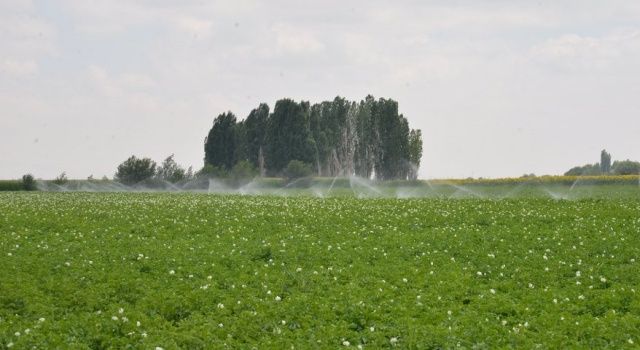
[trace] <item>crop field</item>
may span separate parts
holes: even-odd
[[[408,349],[581,348],[637,348],[640,341],[640,194],[637,187],[610,187],[627,194],[607,196],[608,190],[596,190],[597,195],[566,200],[567,196],[520,196],[500,199],[471,196],[463,198],[376,198],[293,196],[250,196],[197,193],[94,193],[0,192],[0,349],[207,349],[211,348],[270,349],[404,348]]]

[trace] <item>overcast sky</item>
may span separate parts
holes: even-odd
[[[0,0],[0,178],[16,178],[29,171],[40,178],[52,178],[65,170],[70,178],[113,176],[116,166],[130,155],[147,156],[159,161],[173,153],[179,164],[202,167],[203,141],[215,116],[229,109],[242,119],[262,101],[272,106],[282,96],[318,102],[340,96],[359,101],[368,94],[395,99],[412,127],[423,129],[424,155],[420,174],[422,178],[519,176],[525,173],[558,174],[577,164],[598,162],[600,149],[606,148],[615,159],[640,159],[640,1],[594,0],[556,1],[301,1],[71,0],[50,1]]]

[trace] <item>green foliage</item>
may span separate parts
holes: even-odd
[[[0,230],[2,237],[0,265],[0,347],[16,349],[122,349],[275,348],[356,348],[360,344],[366,349],[474,348],[496,349],[635,348],[640,324],[638,257],[640,199],[636,198],[559,201],[546,199],[490,200],[419,200],[288,197],[218,196],[193,194],[123,193],[0,193]]]
[[[252,110],[246,119],[245,122],[247,145],[247,154],[248,160],[252,163],[255,168],[260,168],[264,151],[266,147],[266,143],[265,139],[269,116],[269,108],[267,104],[262,103],[257,108]]]
[[[241,180],[247,180],[252,179],[259,174],[258,173],[255,167],[247,160],[244,160],[237,163],[232,169],[229,175],[232,179]]]
[[[420,166],[423,151],[422,149],[423,145],[422,136],[421,130],[411,130],[409,137],[409,180],[417,180],[418,170]]]
[[[594,164],[589,164],[582,166],[577,166],[572,168],[568,171],[563,174],[566,176],[594,176],[601,175],[601,168],[599,163]]]
[[[276,102],[273,113],[268,120],[266,139],[267,146],[266,159],[269,169],[272,174],[280,174],[290,161],[295,159],[310,163],[314,160],[315,147],[309,131],[308,118],[308,112],[309,106],[307,102],[297,103],[290,99],[283,99]]]
[[[66,173],[67,172],[63,172],[55,178],[52,182],[57,185],[61,186],[66,184],[68,183],[68,179]]]
[[[622,161],[614,161],[612,168],[612,172],[617,175],[640,175],[640,162],[628,160]]]
[[[202,169],[197,172],[195,176],[198,178],[224,178],[228,177],[229,173],[227,170],[222,167],[217,167],[210,164],[206,164]]]
[[[24,190],[23,183],[19,180],[0,180],[0,191],[19,191]]]
[[[132,156],[119,165],[114,177],[116,181],[120,182],[126,185],[132,185],[151,178],[156,174],[156,163],[149,158],[144,158],[140,159],[132,155]]]
[[[606,150],[601,151],[600,170],[602,174],[607,174],[611,172],[611,156]]]
[[[309,165],[301,161],[297,160],[291,160],[288,164],[284,170],[284,174],[287,179],[291,180],[311,176],[313,172]]]
[[[422,142],[420,130],[410,130],[406,117],[398,113],[398,103],[390,99],[375,99],[370,95],[358,103],[338,96],[333,100],[311,105],[307,102],[296,102],[290,99],[281,99],[276,102],[273,113],[269,114],[269,106],[262,104],[251,112],[245,121],[237,123],[231,112],[218,116],[205,142],[205,163],[230,170],[233,164],[247,159],[262,175],[279,176],[291,160],[299,160],[310,165],[316,175],[329,177],[357,175],[368,179],[375,173],[379,180],[416,178],[422,152]]]
[[[174,159],[174,155],[172,154],[164,160],[161,166],[157,168],[156,173],[156,178],[167,181],[172,183],[176,183],[184,180],[187,178],[187,174],[184,169],[184,168],[177,164]]]
[[[36,186],[36,182],[34,176],[31,174],[26,174],[22,176],[22,188],[26,191],[33,191],[37,189]]]
[[[237,134],[235,129],[236,125],[236,118],[233,113],[229,112],[220,115],[214,120],[214,124],[205,140],[205,165],[208,164],[228,170],[232,168],[235,163]]]

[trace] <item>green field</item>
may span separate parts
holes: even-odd
[[[550,197],[521,195],[498,200],[472,196],[468,198],[424,198],[416,199],[291,196],[248,196],[193,193],[80,193],[0,192],[0,348],[75,349],[180,349],[237,348],[241,349],[338,348],[479,349],[512,348],[635,348],[640,342],[640,198],[638,186],[616,187],[593,187],[575,200],[557,200]]]

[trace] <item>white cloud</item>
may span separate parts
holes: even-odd
[[[191,35],[201,38],[205,38],[210,36],[213,26],[212,21],[208,20],[204,20],[193,17],[186,16],[182,16],[174,19],[173,21],[178,28],[183,31]]]
[[[272,29],[275,34],[277,47],[281,51],[286,53],[301,54],[312,54],[320,52],[325,48],[324,44],[317,39],[315,35],[302,27],[297,27],[287,24],[280,23],[275,25],[274,25]]]
[[[569,70],[608,70],[623,67],[634,62],[640,62],[640,30],[628,30],[621,32],[617,32],[599,37],[569,34],[550,39],[543,43],[532,48],[531,53],[534,59],[542,63]]]
[[[496,1],[414,1],[392,2],[377,0],[349,2],[240,1],[60,0],[55,9],[25,0],[0,0],[0,78],[1,123],[8,115],[15,129],[26,130],[18,136],[0,134],[0,149],[17,149],[32,138],[30,130],[40,130],[40,142],[24,149],[43,148],[36,158],[47,158],[48,153],[86,158],[82,163],[70,157],[58,159],[58,165],[34,169],[39,176],[56,176],[63,168],[74,174],[111,174],[116,163],[133,152],[160,158],[175,152],[180,162],[199,165],[202,159],[202,139],[216,114],[230,109],[242,118],[261,101],[272,105],[281,96],[318,101],[340,95],[356,100],[368,94],[396,99],[413,127],[422,128],[426,139],[422,176],[484,176],[517,175],[526,172],[560,172],[573,163],[590,141],[570,137],[565,129],[576,128],[575,135],[592,135],[600,133],[596,120],[606,113],[610,120],[602,137],[588,137],[612,149],[639,149],[636,126],[639,64],[638,29],[640,6],[636,1],[613,0],[605,2],[594,0],[550,2]],[[75,146],[88,134],[99,157]],[[1,170],[0,178],[21,175],[9,161]],[[565,148],[552,162],[546,154]],[[55,119],[61,127],[50,130]],[[16,155],[16,162],[27,155]],[[640,158],[630,153],[623,157]]]
[[[38,71],[38,64],[34,61],[19,61],[10,59],[0,60],[0,74],[3,74],[15,76],[30,76],[34,74]]]

